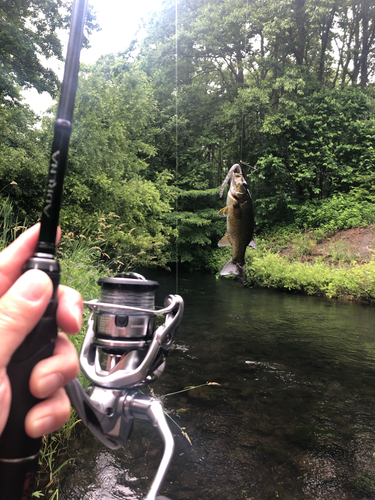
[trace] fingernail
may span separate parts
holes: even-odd
[[[39,380],[38,385],[38,395],[41,399],[49,396],[53,393],[60,388],[64,386],[64,378],[61,373],[54,373],[44,377]]]
[[[77,331],[79,331],[81,329],[82,325],[82,320],[83,306],[77,305],[73,308],[73,315],[76,320],[77,324]]]
[[[46,292],[49,287],[49,279],[47,275],[41,271],[37,270],[30,270],[20,277],[12,287],[12,293],[19,296],[21,298],[30,302],[38,302],[42,299]]]
[[[39,437],[43,435],[48,434],[52,432],[56,429],[56,423],[54,417],[50,415],[42,417],[38,420],[34,421],[32,427],[32,431],[33,437]]]

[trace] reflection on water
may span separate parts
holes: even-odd
[[[176,450],[162,493],[174,500],[264,500],[273,499],[360,500],[375,499],[375,307],[334,302],[315,298],[244,288],[236,282],[201,275],[180,278],[178,291],[185,299],[185,315],[176,339],[177,346],[168,359],[165,373],[153,387],[158,396],[185,388],[215,381],[221,386],[207,386],[166,397],[165,406],[171,416],[189,435],[192,446],[172,422],[170,426],[175,436]],[[125,447],[115,452],[108,451],[84,429],[80,429],[69,450],[69,456],[76,459],[74,465],[67,466],[59,490],[59,498],[63,500],[127,499],[136,500],[143,498],[157,468],[161,455],[161,443],[155,430],[145,422],[136,421],[133,434]],[[165,296],[175,292],[174,277],[159,277],[161,288],[156,302],[161,305]]]

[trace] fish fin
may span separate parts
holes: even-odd
[[[232,261],[232,259],[225,264],[225,265],[220,272],[220,275],[223,276],[230,275],[234,275],[242,277],[246,276],[246,265],[241,265]]]
[[[250,247],[254,249],[256,249],[256,245],[255,238],[254,236],[248,245]]]
[[[218,212],[218,215],[224,217],[228,215],[228,208],[227,206],[223,208]]]
[[[231,242],[230,242],[228,233],[226,233],[220,240],[218,243],[218,246],[221,247],[231,246]]]

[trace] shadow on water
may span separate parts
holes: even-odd
[[[258,500],[279,499],[360,500],[375,499],[375,308],[371,307],[256,289],[246,289],[236,282],[203,275],[180,276],[178,293],[185,299],[185,314],[176,341],[176,348],[169,356],[165,373],[153,387],[158,396],[209,382],[217,382],[221,386],[207,386],[166,397],[164,401],[166,409],[177,423],[184,428],[191,440],[191,446],[175,424],[170,424],[176,443],[175,455],[161,493],[175,500]],[[74,465],[67,466],[59,487],[59,499],[66,500],[142,499],[150,485],[161,456],[161,445],[158,435],[147,423],[136,421],[134,431],[127,445],[115,452],[108,451],[82,427],[70,444],[69,456],[75,459]],[[158,276],[161,286],[156,303],[162,305],[165,296],[175,292],[174,278]]]

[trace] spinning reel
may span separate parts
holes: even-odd
[[[85,425],[104,445],[112,449],[121,448],[130,436],[135,418],[147,419],[157,428],[164,443],[164,453],[153,483],[145,500],[167,500],[165,496],[156,497],[170,463],[174,448],[174,441],[166,420],[161,401],[156,398],[141,395],[136,388],[158,379],[164,370],[167,355],[172,345],[175,333],[180,323],[184,308],[183,299],[178,295],[169,295],[165,300],[164,309],[155,310],[155,291],[159,286],[158,282],[146,280],[142,275],[135,273],[128,273],[111,278],[100,278],[98,282],[101,288],[100,298],[85,303],[91,310],[86,333],[80,355],[81,370],[91,383],[85,392],[76,378],[66,386],[69,398]],[[165,314],[165,324],[156,328],[156,315]]]

